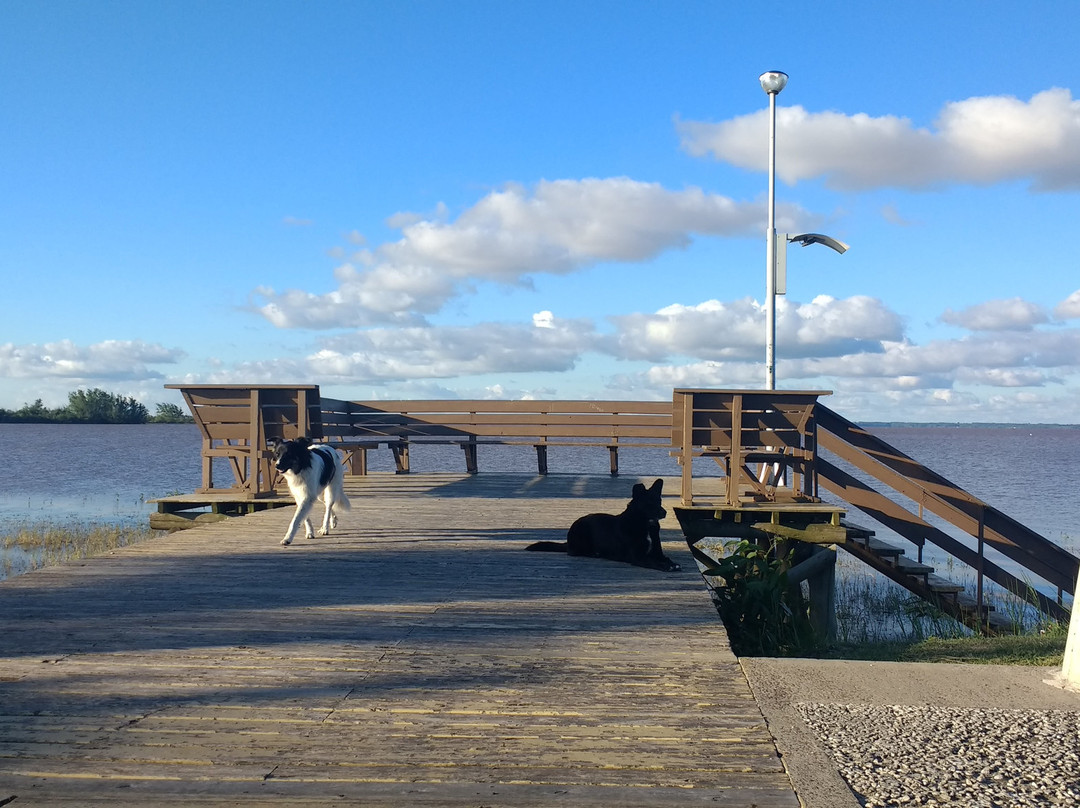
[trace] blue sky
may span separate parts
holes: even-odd
[[[819,246],[790,249],[787,295],[777,299],[777,387],[833,390],[829,405],[855,420],[1080,422],[1080,275],[1074,238],[1080,188],[1080,63],[1074,37],[1080,6],[1042,2],[776,3],[667,2],[76,2],[0,1],[0,263],[6,308],[0,329],[0,407],[65,403],[68,391],[96,386],[147,402],[177,401],[164,383],[320,383],[327,394],[347,398],[670,398],[672,387],[763,387],[768,103],[757,76],[773,68],[791,75],[777,109],[777,213],[780,232],[824,232],[852,245],[844,256]]]

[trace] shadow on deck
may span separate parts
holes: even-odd
[[[6,619],[0,673],[0,798],[69,805],[230,804],[276,800],[297,804],[339,801],[376,805],[799,805],[774,744],[698,574],[667,574],[600,560],[523,552],[526,542],[560,536],[576,514],[621,508],[632,479],[474,477],[373,475],[348,483],[353,506],[334,535],[277,546],[291,513],[278,509],[168,535],[106,556],[41,570],[0,583],[0,608]],[[667,551],[691,569],[687,549],[674,541]]]

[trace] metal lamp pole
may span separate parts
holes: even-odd
[[[788,75],[779,71],[768,71],[759,77],[762,88],[769,96],[770,107],[768,220],[767,232],[766,319],[766,387],[770,390],[775,390],[775,349],[776,327],[775,319],[776,275],[775,179],[776,96],[786,86]]]

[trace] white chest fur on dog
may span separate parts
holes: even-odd
[[[337,510],[350,510],[350,503],[343,489],[344,468],[338,452],[328,446],[313,446],[309,438],[300,438],[275,445],[275,466],[285,480],[296,503],[296,510],[281,544],[287,546],[291,543],[300,524],[304,524],[306,538],[315,537],[309,515],[317,499],[322,498],[325,504],[324,519],[318,535],[325,535],[337,526]]]

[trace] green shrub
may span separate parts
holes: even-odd
[[[810,625],[807,606],[798,587],[789,587],[786,570],[790,565],[790,554],[782,558],[773,558],[768,551],[751,541],[741,540],[724,543],[726,554],[703,571],[703,575],[721,579],[721,584],[712,587],[714,601],[727,630],[733,651],[740,656],[776,656],[801,654],[815,648],[818,644]]]

